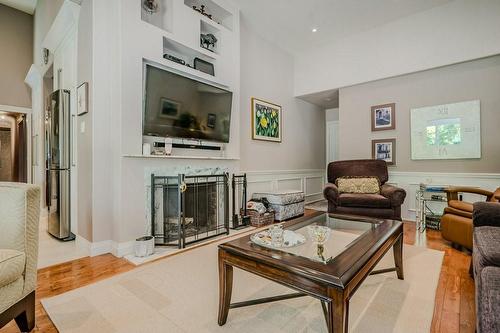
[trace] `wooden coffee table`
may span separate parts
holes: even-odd
[[[220,326],[225,325],[230,308],[249,306],[299,297],[310,296],[320,300],[329,332],[348,332],[348,322],[349,300],[368,275],[396,271],[398,279],[403,279],[403,261],[402,257],[403,241],[403,225],[400,221],[350,217],[319,212],[299,219],[284,223],[285,229],[293,230],[306,236],[306,243],[295,247],[277,250],[253,244],[248,235],[219,245],[218,259],[219,271],[219,307],[218,322]],[[298,292],[292,294],[273,296],[231,304],[233,274],[233,266],[286,286]],[[330,238],[321,250],[312,243],[307,232],[307,226],[312,224],[325,225],[332,229]],[[395,267],[376,271],[372,270],[380,260],[392,246],[394,251]]]

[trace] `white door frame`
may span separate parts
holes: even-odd
[[[338,143],[339,127],[339,123],[338,119],[333,121],[327,121],[326,124],[326,158],[325,158],[327,166],[331,161],[338,160],[339,156],[339,147]],[[332,147],[333,149],[333,158],[331,158]],[[332,146],[332,137],[335,142]]]
[[[27,183],[33,183],[32,156],[32,108],[21,107],[8,105],[0,105],[0,111],[21,114],[26,114],[26,141],[27,145],[26,147],[27,151],[26,161]]]

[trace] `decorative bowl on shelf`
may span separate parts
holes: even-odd
[[[331,230],[329,227],[323,226],[314,225],[310,225],[309,227],[308,225],[308,232],[310,237],[313,242],[319,245],[323,244],[328,240],[330,236]]]

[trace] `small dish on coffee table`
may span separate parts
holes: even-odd
[[[251,241],[256,244],[262,246],[270,248],[287,248],[297,246],[305,243],[306,239],[302,234],[295,232],[291,230],[283,230],[283,244],[280,246],[274,246],[272,242],[272,238],[268,230],[264,230],[254,234],[250,236]]]

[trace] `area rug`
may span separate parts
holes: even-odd
[[[307,209],[310,209],[318,211],[327,212],[328,210],[328,201],[326,200],[321,200],[310,204],[308,204],[304,207]]]
[[[148,264],[114,277],[55,297],[42,300],[42,304],[55,325],[60,332],[215,332],[326,332],[326,327],[320,303],[313,298],[307,297],[230,310],[227,323],[222,327],[217,326],[218,293],[217,242]],[[369,276],[350,301],[349,332],[406,332],[429,332],[433,314],[435,295],[444,253],[420,247],[404,246],[405,281],[398,280],[394,273]],[[291,292],[286,288],[243,271],[235,269],[232,301],[234,302]],[[379,263],[378,268],[393,267],[392,250]]]

